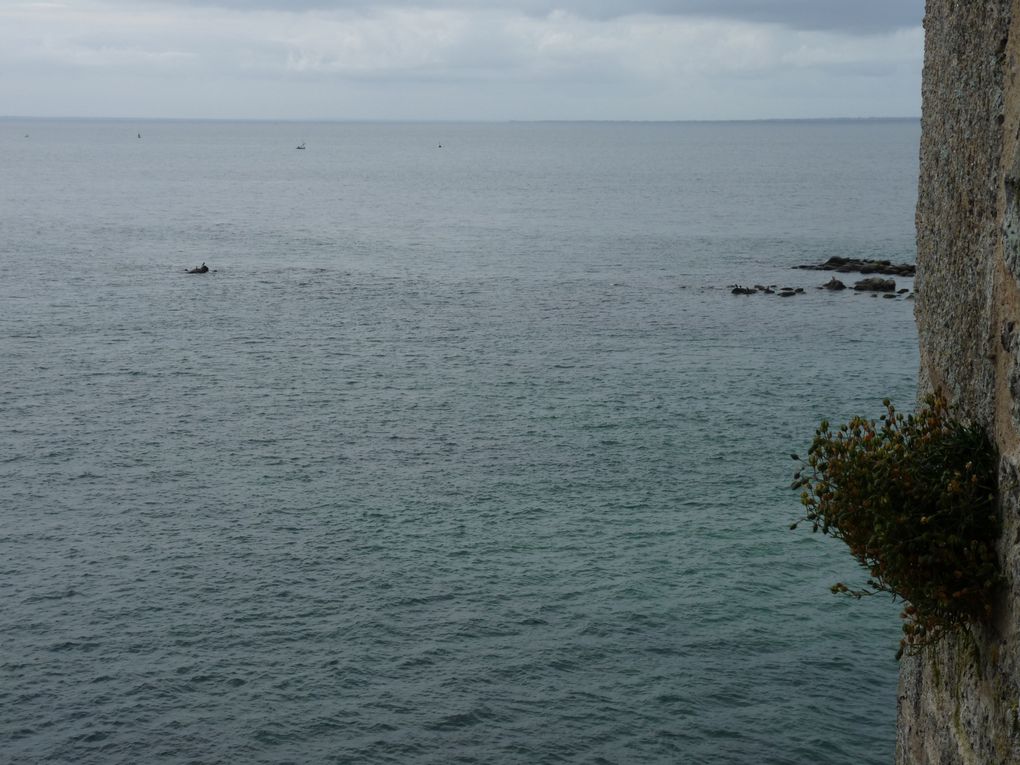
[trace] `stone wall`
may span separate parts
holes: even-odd
[[[1020,83],[1017,76],[1020,53],[1020,0],[928,0],[925,21],[926,38],[923,95],[923,123],[917,219],[918,266],[916,310],[921,352],[921,389],[940,388],[964,415],[986,426],[1001,452],[1000,482],[1004,528],[1000,551],[1007,580],[993,623],[904,660],[901,667],[897,753],[897,763],[1001,765],[1020,762],[1020,470],[1020,249]]]

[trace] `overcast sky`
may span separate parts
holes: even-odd
[[[298,119],[594,119],[655,120],[913,116],[920,114],[923,0],[380,0],[68,0],[53,2],[0,0],[0,115]]]

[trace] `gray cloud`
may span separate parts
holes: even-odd
[[[769,117],[907,116],[919,113],[921,57],[920,0],[857,0],[852,12],[825,0],[634,0],[626,6],[615,0],[565,0],[533,0],[207,0],[78,0],[60,5],[24,0],[0,1],[0,104],[11,113],[45,115],[370,119],[739,119]]]
[[[380,0],[225,0],[169,0],[179,4],[213,6],[238,10],[273,10],[290,12],[304,10],[346,10],[369,11],[386,7],[448,8],[515,11],[531,15],[547,15],[559,10],[592,19],[607,19],[636,14],[647,14],[717,18],[783,25],[793,29],[834,31],[852,34],[871,34],[918,26],[924,15],[924,0]]]

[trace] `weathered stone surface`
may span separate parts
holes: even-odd
[[[999,238],[998,199],[1001,186],[1002,124],[1004,89],[1003,42],[1008,36],[1012,0],[928,0],[925,21],[926,36],[920,176],[917,215],[918,268],[917,281],[917,318],[923,362],[922,371],[934,386],[944,388],[968,414],[991,423],[994,366],[988,357],[987,336],[992,307],[993,252]]]
[[[1000,449],[1000,489],[1003,532],[999,553],[1006,581],[992,622],[902,661],[898,707],[897,764],[1000,765],[1020,762],[1020,476],[1020,359],[1013,333],[1020,316],[1020,88],[1017,78],[1020,52],[1020,0],[927,0],[920,180],[917,213],[917,316],[921,355],[921,392],[939,388],[962,415],[984,425]]]

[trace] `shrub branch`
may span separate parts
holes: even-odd
[[[790,455],[800,463],[791,487],[798,491],[806,514],[790,528],[810,522],[812,530],[840,539],[869,574],[866,590],[837,583],[831,590],[857,598],[883,591],[905,601],[903,635],[898,656],[933,643],[967,626],[990,618],[994,594],[1001,580],[996,547],[1000,526],[996,498],[997,455],[983,430],[951,417],[944,397],[930,396],[916,414],[903,416],[885,399],[886,412],[877,422],[857,416],[834,431],[826,420],[817,429],[806,460]]]

